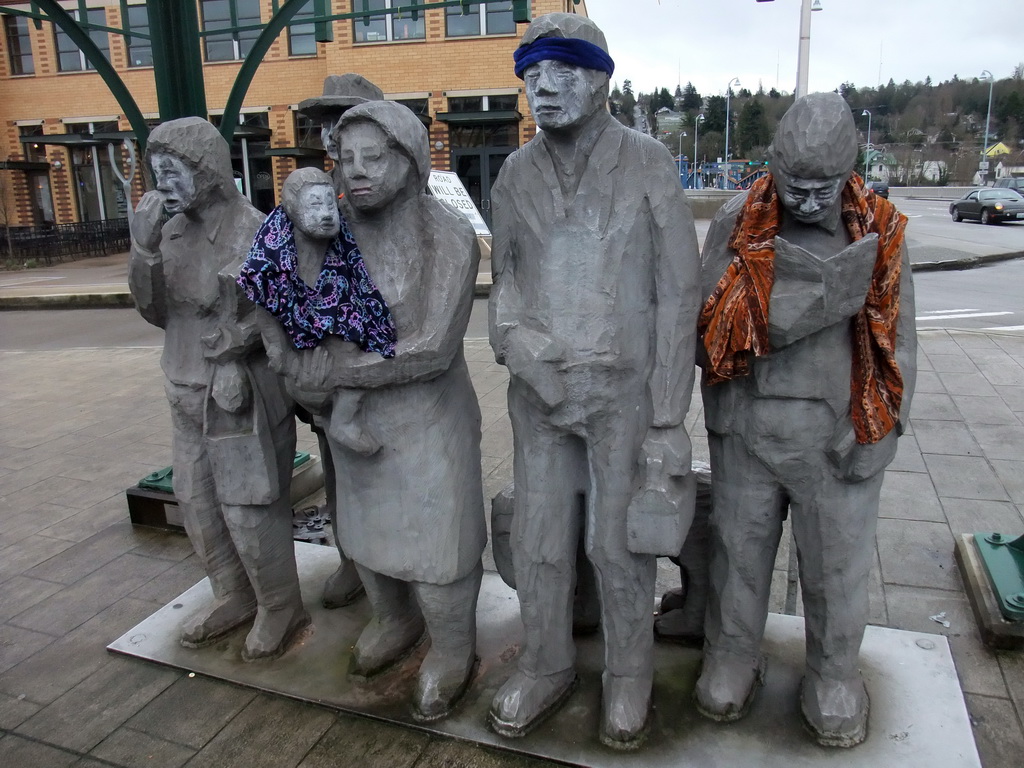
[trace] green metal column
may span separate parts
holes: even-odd
[[[195,0],[148,0],[150,30],[154,64],[154,73],[160,117],[163,121],[189,116],[208,117],[204,86],[197,5]]]

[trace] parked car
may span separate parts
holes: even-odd
[[[993,186],[995,188],[1006,188],[1013,189],[1023,194],[1024,194],[1024,177],[1009,177],[996,180]]]
[[[869,181],[865,183],[866,189],[872,190],[879,196],[888,199],[889,197],[889,186],[886,182],[876,181]]]
[[[977,219],[983,224],[992,224],[1003,221],[1024,220],[1024,198],[1015,190],[1003,188],[982,188],[969,191],[960,199],[950,204],[949,210],[953,221],[958,222],[964,219]]]

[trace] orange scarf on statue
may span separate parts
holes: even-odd
[[[858,444],[876,443],[891,431],[898,419],[903,391],[903,380],[895,358],[896,330],[900,304],[901,248],[908,219],[886,200],[866,192],[861,178],[854,174],[841,192],[841,220],[854,241],[874,232],[879,235],[878,252],[864,306],[853,319],[853,358],[851,382],[851,415]],[[749,374],[751,357],[769,354],[768,318],[770,297],[774,280],[774,239],[781,227],[782,207],[771,173],[754,182],[728,243],[736,256],[704,305],[698,323],[708,360],[704,374],[706,384],[711,385]]]

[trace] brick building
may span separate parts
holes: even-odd
[[[512,54],[525,27],[512,22],[511,2],[429,9],[414,18],[408,13],[332,22],[333,42],[315,42],[313,24],[300,24],[283,31],[264,58],[246,96],[232,146],[237,182],[258,208],[269,211],[287,174],[300,165],[324,165],[318,126],[297,113],[297,102],[320,94],[325,76],[357,71],[379,86],[387,97],[408,104],[428,125],[434,168],[457,171],[488,220],[490,187],[504,158],[536,132],[521,85],[512,70]],[[111,166],[107,144],[114,144],[123,172],[127,170],[120,140],[131,128],[115,98],[67,35],[53,24],[2,13],[0,43],[0,191],[6,194],[3,210],[12,226],[87,221],[124,217],[128,201]],[[148,121],[159,122],[151,49],[146,39],[92,30],[90,36],[106,54]],[[242,61],[259,32],[203,36],[203,72],[210,120],[217,123]],[[266,22],[279,4],[276,0],[197,0],[201,28],[209,32],[228,26],[233,13],[239,25]],[[128,0],[125,20],[120,0],[88,0],[88,22],[148,32],[148,15],[144,0]],[[587,14],[583,0],[531,0],[532,16],[558,11]],[[329,0],[332,13],[398,6],[401,0]],[[131,195],[134,203],[143,190],[139,172]],[[78,19],[78,2],[61,3]],[[30,8],[29,3],[6,1],[3,6]],[[298,16],[312,15],[312,1]]]

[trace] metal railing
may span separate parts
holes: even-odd
[[[33,259],[47,264],[80,258],[100,256],[127,251],[130,247],[130,235],[127,217],[91,222],[10,228],[10,252],[8,252],[8,232],[0,226],[0,258],[14,262],[19,262]]]

